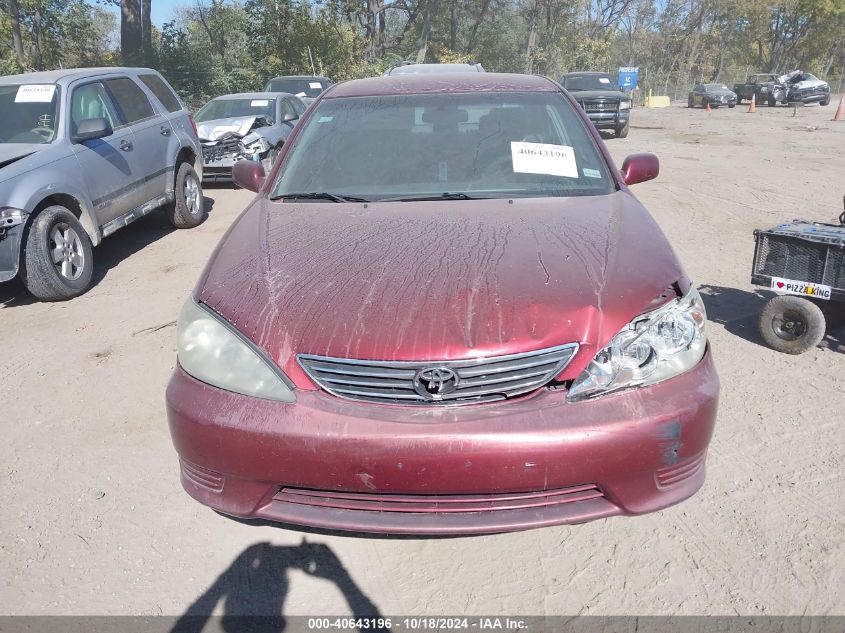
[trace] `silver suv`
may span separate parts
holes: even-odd
[[[0,283],[18,276],[33,295],[42,300],[63,300],[82,294],[91,284],[93,269],[92,246],[132,221],[160,207],[175,228],[193,228],[206,218],[201,186],[202,152],[192,117],[166,81],[154,70],[138,68],[63,69],[59,70],[0,77],[0,209]]]

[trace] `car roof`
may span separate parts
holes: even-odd
[[[283,98],[296,97],[293,94],[284,92],[245,92],[243,93],[235,93],[219,96],[212,99],[212,101],[223,100],[250,99],[261,100],[259,99]]]
[[[309,75],[290,75],[286,76],[280,76],[274,77],[268,80],[268,84],[271,81],[289,79],[319,80],[330,81],[328,77],[323,76]]]
[[[483,68],[480,64],[474,63],[424,63],[416,64],[412,63],[410,64],[402,64],[392,67],[388,72],[391,74],[436,73],[455,72],[484,72]]]
[[[158,74],[157,71],[148,68],[130,67],[98,67],[96,68],[75,68],[25,73],[0,77],[0,85],[27,83],[57,83],[82,78],[94,77],[107,74],[136,74],[140,73],[147,74]]]
[[[331,98],[409,94],[484,92],[559,92],[557,85],[545,77],[522,74],[492,73],[464,73],[403,74],[354,80],[336,84],[324,93],[324,98]]]

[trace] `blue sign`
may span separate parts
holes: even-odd
[[[636,90],[638,83],[638,67],[620,67],[618,77],[618,85],[620,89],[627,90]]]

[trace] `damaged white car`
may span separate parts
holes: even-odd
[[[202,178],[206,181],[231,181],[233,165],[240,160],[251,160],[262,162],[266,171],[271,166],[278,152],[288,137],[296,122],[306,109],[304,102],[294,95],[287,93],[238,93],[217,97],[209,102],[198,111],[195,117],[199,139],[202,144],[204,170]]]
[[[810,73],[804,72],[800,70],[795,70],[779,78],[782,83],[787,87],[787,102],[818,103],[823,106],[829,105],[830,100],[830,87],[828,83],[819,79]]]

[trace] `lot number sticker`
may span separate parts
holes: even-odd
[[[321,83],[317,82],[312,82],[308,84],[311,89],[321,89],[322,87]]]
[[[269,104],[269,100],[252,100],[250,104],[252,108],[253,107],[261,107],[268,106]]]
[[[829,300],[831,296],[831,287],[824,285],[773,277],[771,283],[772,290],[784,294],[796,295],[810,297],[820,299]]]
[[[561,176],[572,178],[579,178],[573,147],[567,146],[526,142],[511,142],[513,169],[514,173],[526,173]]]
[[[56,86],[53,84],[41,84],[39,85],[22,85],[18,88],[15,99],[16,103],[24,102],[37,103],[49,103],[52,101]]]

